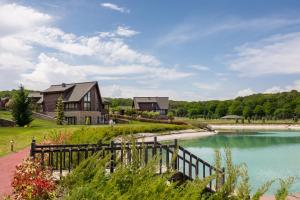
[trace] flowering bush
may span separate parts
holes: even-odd
[[[41,143],[44,144],[65,144],[69,142],[71,138],[72,134],[72,131],[70,130],[54,130],[50,132],[51,133],[47,135]]]
[[[17,166],[12,183],[14,199],[21,200],[26,200],[51,199],[49,198],[54,195],[55,188],[56,190],[55,182],[51,174],[51,170],[43,167],[37,159],[35,160],[31,158],[26,158],[21,164]]]

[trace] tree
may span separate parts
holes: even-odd
[[[254,110],[254,114],[259,117],[260,117],[264,116],[264,111],[262,106],[260,105],[256,105],[255,109]]]
[[[179,117],[186,117],[188,114],[188,110],[187,109],[183,107],[179,107],[176,112],[176,115]]]
[[[25,90],[23,86],[21,85],[19,89],[20,90],[17,90],[13,97],[12,108],[12,114],[16,124],[22,127],[29,124],[33,121],[32,114],[30,107],[30,101],[28,98],[28,94]]]
[[[243,110],[241,109],[243,109],[242,104],[240,101],[235,101],[237,100],[233,101],[230,107],[229,108],[229,113],[235,115],[242,115]]]
[[[174,118],[174,113],[172,112],[168,112],[167,116],[170,121],[171,121],[171,123]]]
[[[216,108],[216,111],[215,112],[218,117],[222,117],[226,115],[227,113],[227,109],[228,111],[226,104],[223,102],[219,102]]]
[[[63,125],[64,119],[64,108],[62,96],[61,96],[57,99],[56,108],[56,121],[58,125]]]
[[[245,106],[243,110],[243,116],[246,118],[251,118],[253,114],[253,113],[250,107],[249,106]]]

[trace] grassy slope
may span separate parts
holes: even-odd
[[[77,125],[72,126],[68,125],[64,126],[59,126],[54,123],[56,122],[46,120],[36,119],[32,122],[31,127],[0,127],[0,156],[6,155],[6,154],[10,153],[10,141],[13,140],[15,141],[15,150],[19,150],[29,146],[33,137],[37,140],[37,142],[41,141],[46,135],[50,133],[54,130],[65,130],[67,129],[73,131],[78,130],[76,132],[76,136],[80,136],[83,132],[79,130],[83,127],[88,127],[83,125]],[[166,128],[168,129],[179,128],[174,125],[161,124],[140,122],[133,122],[129,124],[124,124],[116,125],[116,127],[123,127],[125,128],[120,130],[127,131],[128,129],[141,130],[149,130],[152,132],[159,132],[158,129],[162,130]],[[90,130],[89,132],[94,132],[100,133],[108,129],[108,125],[98,125],[96,126],[88,126]],[[11,114],[6,111],[0,111],[0,118],[11,119]],[[88,138],[84,138],[84,140],[89,140]],[[81,141],[80,139],[76,141]],[[91,136],[95,137],[94,135]]]

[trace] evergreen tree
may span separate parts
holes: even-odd
[[[23,86],[21,85],[19,89],[19,90],[16,91],[13,97],[12,110],[12,114],[16,124],[22,127],[29,124],[33,121],[32,114],[30,107],[30,101],[28,98],[28,94],[25,90]]]
[[[58,125],[63,125],[64,119],[64,108],[62,96],[61,96],[57,99],[56,108],[56,121]]]

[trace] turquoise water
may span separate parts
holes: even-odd
[[[291,176],[295,177],[296,179],[291,190],[293,192],[300,192],[300,132],[245,132],[239,133],[221,134],[204,138],[188,140],[183,140],[179,142],[180,145],[186,148],[198,156],[212,163],[214,162],[214,149],[222,149],[226,147],[230,147],[234,163],[239,164],[243,163],[247,164],[250,178],[250,183],[253,190],[254,191],[260,186],[268,180],[271,180],[275,178],[285,178]],[[276,182],[268,192],[270,194],[274,194],[278,185]]]

